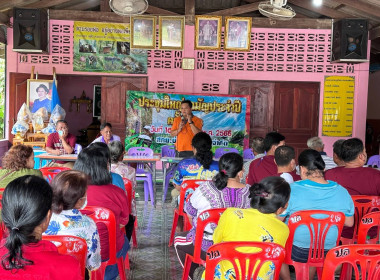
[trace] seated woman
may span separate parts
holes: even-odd
[[[211,150],[212,146],[212,142],[211,138],[207,133],[203,132],[199,132],[193,137],[192,142],[194,157],[190,158],[186,158],[179,162],[177,168],[173,177],[173,182],[176,188],[172,190],[173,205],[177,200],[178,195],[179,197],[182,182],[187,179],[211,180],[218,172],[218,162],[213,160],[213,154]]]
[[[110,151],[107,145],[107,144],[100,142],[95,142],[90,145],[90,147],[96,147],[103,155],[107,160],[108,164],[111,165],[111,158]],[[125,191],[125,189],[124,182],[122,178],[119,174],[112,172],[110,172],[112,180],[112,184],[117,186]],[[110,170],[110,166],[108,169]]]
[[[89,185],[87,191],[87,201],[88,205],[108,208],[114,213],[117,227],[116,234],[116,243],[117,257],[125,257],[129,248],[129,242],[121,228],[127,224],[129,219],[129,202],[125,193],[122,189],[112,184],[112,180],[109,170],[110,167],[109,160],[104,154],[102,148],[92,145],[82,150],[78,157],[77,161],[75,162],[74,169],[84,172],[90,179]],[[103,262],[109,259],[108,231],[104,225],[100,224],[98,226],[101,248],[101,258]],[[115,279],[118,275],[118,269],[116,264],[111,266],[107,266],[104,279]]]
[[[83,214],[77,209],[81,209],[85,207],[87,203],[87,198],[86,194],[87,188],[87,175],[79,171],[73,170],[67,170],[69,171],[64,171],[55,176],[51,184],[51,187],[53,191],[53,198],[52,209],[53,213],[48,227],[44,234],[51,235],[73,235],[85,239],[87,244],[87,251],[86,266],[88,270],[94,270],[100,267],[101,263],[99,234],[95,222],[90,218]]]
[[[185,205],[185,211],[192,220],[193,226],[189,232],[184,232],[177,235],[174,242],[175,249],[180,262],[183,267],[186,254],[193,254],[196,228],[196,220],[199,214],[206,210],[216,208],[226,208],[230,207],[241,208],[248,208],[250,203],[249,198],[249,186],[240,183],[243,177],[243,159],[239,154],[233,153],[227,153],[222,156],[219,161],[219,173],[210,181],[198,187],[191,196]],[[205,233],[202,243],[202,250],[201,257],[205,260],[206,251],[213,243],[212,238],[213,228],[206,226],[207,235]],[[193,264],[190,270],[190,276],[191,278],[197,265]]]
[[[213,238],[214,244],[229,241],[251,241],[270,242],[278,244],[284,247],[289,234],[289,230],[285,223],[279,220],[276,215],[280,214],[286,209],[290,195],[290,186],[282,177],[268,177],[263,179],[260,183],[256,183],[250,187],[250,204],[251,208],[245,209],[228,208],[222,215],[214,232]],[[214,279],[235,279],[235,273],[231,264],[227,262],[221,262],[216,268]],[[260,279],[272,279],[274,268],[267,264],[264,269],[260,273]]]
[[[35,176],[22,176],[9,183],[3,194],[2,203],[2,220],[10,234],[1,241],[0,250],[0,255],[2,260],[0,268],[0,279],[45,279],[68,280],[75,280],[82,279],[82,275],[79,262],[74,257],[66,255],[59,254],[55,245],[48,241],[42,240],[42,234],[48,226],[51,214],[52,194],[52,190],[48,183],[43,179]]]
[[[18,145],[16,146],[12,146],[2,159],[2,169],[0,169],[0,188],[5,188],[10,182],[19,177],[26,175],[34,175],[43,178],[43,176],[40,170],[33,169],[34,167],[34,153],[32,147],[24,145]]]
[[[345,214],[345,226],[352,226],[354,222],[354,204],[347,190],[336,182],[325,180],[324,176],[325,164],[319,152],[311,149],[302,151],[298,158],[298,162],[300,167],[300,175],[302,180],[295,182],[290,185],[291,189],[291,194],[288,207],[280,216],[284,219],[295,212],[303,210],[322,210],[342,212]],[[299,262],[307,262],[309,251],[310,239],[308,230],[305,226],[296,230],[294,237],[294,241],[292,251],[292,260]],[[325,242],[325,250],[329,250],[336,245],[337,236],[337,232],[336,228],[332,228],[327,235]],[[289,269],[284,265],[280,275],[283,280],[290,280]],[[310,279],[313,279],[315,269],[313,266],[310,270]]]
[[[135,168],[131,167],[124,163],[123,162],[123,158],[125,150],[124,145],[119,141],[114,141],[108,144],[111,160],[111,171],[115,173],[120,175],[123,179],[125,178],[131,181],[132,182],[133,192],[134,193],[136,189],[136,173]],[[132,215],[136,216],[136,204],[134,198],[132,198]]]

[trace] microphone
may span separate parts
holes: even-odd
[[[186,124],[188,120],[186,119],[184,115],[181,115],[181,119],[184,124]]]

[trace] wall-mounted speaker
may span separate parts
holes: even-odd
[[[32,53],[48,53],[48,14],[46,10],[42,9],[30,9],[14,8],[13,13],[13,51],[19,52]]]
[[[332,32],[331,55],[331,62],[357,63],[366,62],[368,61],[367,55],[368,39],[368,21],[365,19],[341,19],[341,20],[333,22]]]

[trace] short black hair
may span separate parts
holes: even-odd
[[[209,134],[208,134],[204,132],[199,132],[193,137],[192,141],[192,145],[196,150],[197,151],[195,157],[195,159],[199,161],[199,162],[205,169],[209,169],[211,164],[213,161],[213,154],[211,150],[212,148],[212,140]]]
[[[108,128],[112,129],[112,125],[111,124],[107,122],[103,122],[100,126],[100,130],[102,130],[106,127],[110,127]]]
[[[260,154],[265,152],[264,142],[264,138],[260,137],[255,137],[252,139],[251,146],[253,150],[253,151]]]
[[[59,123],[63,123],[67,125],[68,127],[68,124],[66,120],[58,120],[56,123],[56,127]]]
[[[359,155],[361,153],[364,151],[364,146],[362,140],[358,138],[351,138],[346,140],[342,143],[341,150],[341,159],[345,162],[350,162],[356,159]]]
[[[41,84],[36,88],[36,92],[39,92],[37,91],[41,88],[46,92],[47,92],[48,94],[49,90],[46,85],[42,84]]]
[[[340,139],[336,141],[335,141],[333,145],[333,151],[341,160],[342,145],[345,140],[344,139]]]
[[[264,147],[266,152],[267,152],[271,149],[273,145],[278,145],[281,141],[285,140],[285,136],[277,132],[270,132],[266,134],[264,141]]]
[[[189,100],[182,100],[181,105],[184,104],[188,104],[191,109],[193,105],[191,101]]]
[[[286,166],[290,163],[292,159],[295,159],[295,151],[293,147],[284,145],[277,148],[274,155],[277,166]]]

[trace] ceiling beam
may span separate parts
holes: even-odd
[[[57,10],[53,9],[49,11],[50,15],[50,19],[63,20],[83,21],[104,22],[127,23],[129,23],[129,16],[123,17],[125,16],[120,16],[112,12],[85,11],[69,10]]]
[[[0,12],[0,25],[9,25],[10,23],[10,17],[5,13]]]
[[[185,0],[185,20],[186,24],[190,25],[194,25],[195,21],[195,0]]]
[[[311,1],[297,0],[288,0],[288,5],[290,1],[290,3],[303,8],[320,14],[331,18],[343,18],[352,17],[354,16],[350,15],[340,12],[322,5],[318,7],[314,6]]]
[[[380,18],[380,7],[378,6],[373,5],[367,2],[355,0],[334,0],[334,1],[347,6],[351,8],[353,8],[369,14],[375,17]]]
[[[33,3],[39,0],[27,0],[29,1],[17,0],[10,1],[8,0],[0,0],[0,11],[5,11],[13,8],[14,7],[23,7],[24,5]]]
[[[374,40],[380,37],[380,26],[379,26],[375,28],[374,28],[369,31],[369,40]]]
[[[250,3],[252,4],[248,4],[235,7],[218,11],[205,14],[206,15],[211,15],[230,16],[237,15],[246,13],[258,10],[258,7],[259,3]]]
[[[64,10],[85,10],[89,9],[94,8],[100,5],[100,4],[99,0],[88,0],[79,4],[66,7]]]
[[[173,12],[172,12],[168,10],[163,9],[153,6],[149,5],[148,9],[147,9],[146,13],[152,14],[163,15],[171,15],[175,16],[180,14]]]
[[[103,12],[111,12],[111,9],[109,5],[109,1],[107,0],[100,0],[100,11]]]

